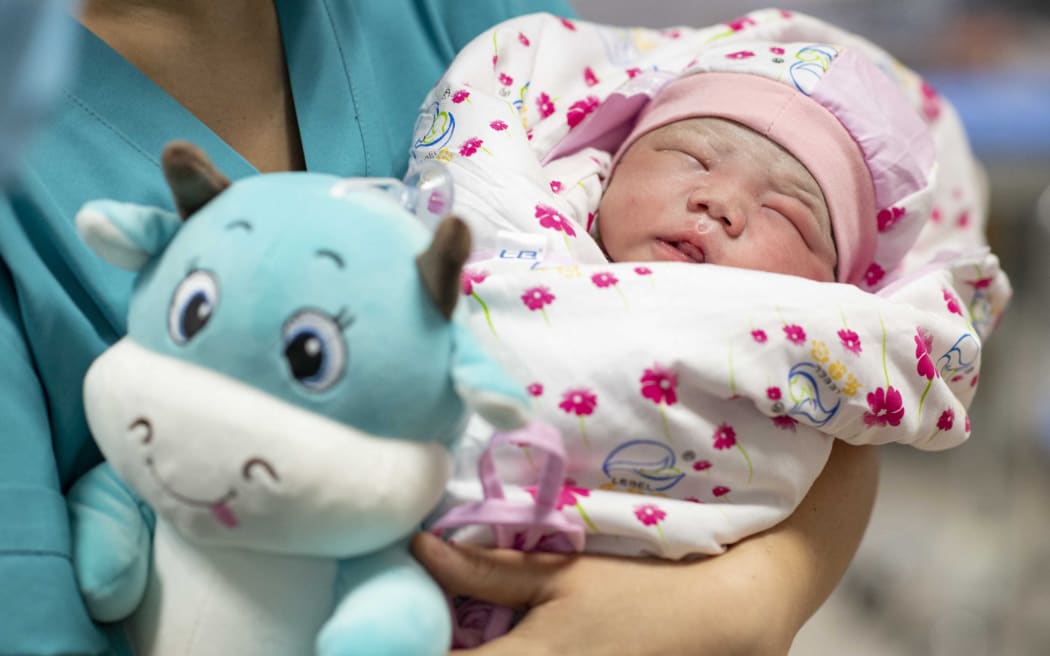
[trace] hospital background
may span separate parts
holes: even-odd
[[[779,7],[809,13],[868,37],[923,74],[958,110],[990,181],[989,239],[1013,285],[1016,295],[998,330],[986,344],[979,391],[971,411],[973,430],[969,443],[948,452],[926,453],[899,445],[884,446],[880,485],[871,524],[853,563],[836,592],[799,635],[789,656],[1044,656],[1050,653],[1050,345],[1050,93],[1050,1],[1037,0],[799,0]],[[719,23],[769,4],[735,0],[569,0],[584,19],[614,24],[662,27]]]

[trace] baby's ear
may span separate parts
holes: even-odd
[[[177,214],[157,208],[108,200],[99,200],[86,203],[76,215],[77,229],[85,243],[103,259],[121,268],[133,271],[139,270],[154,256],[162,252],[181,226],[183,222]]]

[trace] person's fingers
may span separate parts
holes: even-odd
[[[557,653],[546,646],[533,641],[518,638],[512,633],[506,636],[499,638],[472,649],[450,651],[449,656],[546,656]],[[562,656],[563,652],[557,656]]]
[[[529,608],[541,602],[552,578],[566,565],[572,561],[572,557],[556,554],[528,553],[507,549],[492,549],[462,545],[452,545],[431,534],[421,532],[412,541],[412,552],[443,589],[454,595],[466,595],[482,600],[517,609]]]

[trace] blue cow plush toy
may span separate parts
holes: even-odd
[[[523,390],[483,354],[454,314],[460,271],[470,248],[465,224],[448,217],[432,235],[402,203],[363,182],[310,173],[265,174],[230,184],[193,145],[174,144],[166,149],[162,164],[180,213],[110,201],[89,202],[76,217],[84,240],[107,261],[140,272],[130,303],[128,335],[102,354],[87,373],[83,392],[90,427],[108,462],[88,473],[70,493],[76,571],[89,611],[100,621],[124,620],[135,654],[193,656],[343,654],[406,656],[446,654],[450,641],[449,609],[442,592],[408,553],[407,540],[438,502],[451,471],[451,454],[471,408],[501,429],[519,428],[526,420]]]

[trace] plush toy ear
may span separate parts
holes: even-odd
[[[201,150],[189,142],[175,141],[166,146],[162,155],[162,167],[166,179],[172,191],[176,207],[180,215],[185,219],[197,211],[230,185],[230,181],[218,170]]]
[[[470,254],[471,240],[469,229],[463,221],[455,217],[450,217],[439,224],[432,241],[427,250],[418,256],[416,262],[424,285],[439,312],[447,319],[451,317],[460,293],[460,275],[463,265]]]
[[[182,220],[174,213],[157,208],[107,200],[87,202],[76,215],[76,224],[81,237],[89,247],[105,260],[119,267],[133,271],[140,270],[150,258],[162,251],[182,225]]]
[[[530,416],[529,404],[523,385],[509,376],[499,364],[483,351],[466,326],[455,326],[455,344],[453,352],[453,367],[451,373],[456,391],[471,408],[498,430],[513,430],[524,427],[528,423]]]

